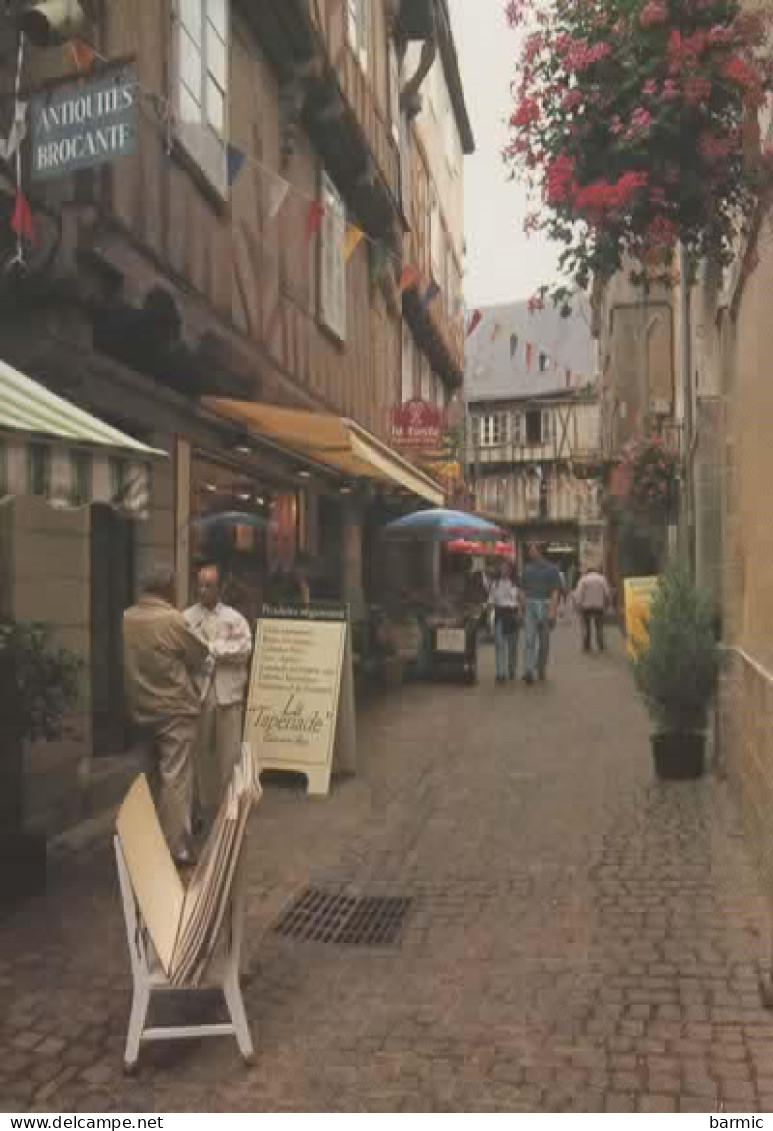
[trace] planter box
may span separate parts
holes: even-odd
[[[46,889],[47,842],[44,834],[21,832],[0,833],[0,912],[11,910],[23,900],[31,896],[42,894]]]
[[[705,735],[696,733],[666,733],[651,736],[652,752],[657,776],[664,780],[693,780],[701,777],[704,773],[705,759]]]

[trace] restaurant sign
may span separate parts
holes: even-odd
[[[435,406],[419,398],[415,398],[404,403],[394,409],[391,416],[391,441],[397,449],[414,452],[435,451],[441,447],[443,432],[442,412]]]
[[[134,152],[136,144],[136,115],[139,88],[135,68],[121,64],[87,81],[80,80],[34,96],[30,105],[31,129],[31,173],[33,180],[50,179],[109,162]]]

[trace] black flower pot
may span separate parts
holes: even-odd
[[[690,733],[668,732],[651,736],[652,751],[657,777],[666,780],[692,780],[703,776],[705,764],[705,735],[698,733]]]

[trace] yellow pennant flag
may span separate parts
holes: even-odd
[[[344,260],[347,264],[363,239],[365,234],[363,231],[353,224],[348,224],[344,241]]]

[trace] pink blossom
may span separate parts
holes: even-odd
[[[640,25],[644,28],[648,28],[665,24],[668,18],[668,10],[664,0],[650,0],[641,11],[639,18]]]

